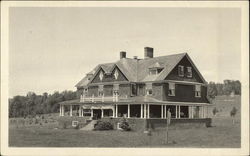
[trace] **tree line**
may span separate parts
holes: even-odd
[[[213,99],[214,98],[216,97],[214,96],[226,95],[230,95],[232,94],[237,95],[241,95],[241,84],[239,80],[224,80],[223,83],[219,83],[211,82],[208,83],[208,97]]]
[[[77,99],[77,95],[76,91],[64,91],[60,93],[57,91],[52,94],[44,93],[41,95],[37,95],[33,92],[28,92],[26,96],[15,96],[11,99],[9,99],[9,117],[25,117],[29,115],[34,116],[37,114],[42,114],[55,113],[59,111],[59,107],[58,103],[64,101],[70,100]],[[224,80],[224,82],[222,83],[209,82],[208,85],[208,97],[213,99],[216,96],[225,95],[229,95],[233,92],[236,96],[241,94],[241,85],[240,81],[236,80],[237,81],[231,80]]]
[[[9,117],[19,117],[34,116],[38,114],[45,114],[58,112],[59,108],[59,107],[58,103],[64,101],[70,100],[77,99],[77,93],[73,91],[64,91],[60,93],[57,91],[52,94],[44,93],[41,95],[37,95],[33,92],[28,92],[26,96],[15,96],[11,99],[9,99]]]

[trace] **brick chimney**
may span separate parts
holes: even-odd
[[[145,47],[144,50],[144,59],[153,58],[153,48],[151,47]]]
[[[125,58],[126,58],[126,52],[125,51],[121,51],[120,54],[120,59]]]

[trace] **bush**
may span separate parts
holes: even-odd
[[[125,118],[124,117],[121,121],[120,127],[124,130],[126,131],[130,131],[131,129],[128,122],[127,122]]]
[[[230,116],[233,117],[236,115],[237,111],[237,110],[234,106],[230,113]]]
[[[94,130],[112,130],[113,129],[113,125],[109,122],[103,121],[97,121],[97,122],[94,126]]]

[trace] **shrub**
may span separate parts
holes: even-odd
[[[122,118],[121,122],[119,123],[121,123],[120,126],[123,130],[128,131],[132,130],[131,129],[128,122],[127,122],[125,118]]]
[[[112,130],[113,129],[113,125],[109,122],[103,121],[97,121],[97,122],[94,126],[94,130]]]
[[[236,115],[237,111],[237,110],[234,106],[230,113],[230,116],[233,117]]]

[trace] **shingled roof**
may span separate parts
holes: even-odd
[[[142,82],[157,81],[164,80],[167,76],[182,59],[182,58],[186,56],[189,58],[188,54],[186,53],[181,53],[179,54],[178,54],[163,56],[145,59],[139,59],[123,58],[113,63],[100,64],[93,70],[95,74],[93,74],[92,78],[89,80],[86,75],[79,83],[77,83],[76,87],[81,87],[85,86],[93,79],[100,69],[101,68],[103,69],[105,73],[111,73],[116,65],[130,82]],[[154,67],[160,67],[164,69],[158,74],[156,75],[149,75],[148,73],[148,69]],[[202,76],[200,75],[203,80],[204,80]]]

